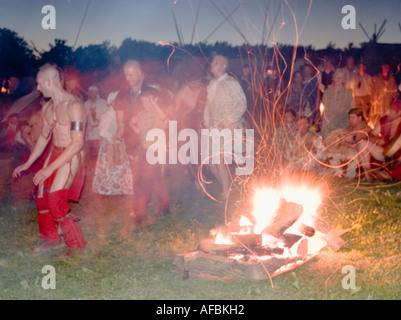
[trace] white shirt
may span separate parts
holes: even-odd
[[[86,138],[88,140],[96,140],[100,139],[99,132],[99,123],[102,116],[104,114],[107,112],[108,108],[107,104],[105,100],[98,97],[95,102],[89,100],[84,103],[87,115],[87,119]]]
[[[247,104],[246,97],[240,84],[236,79],[226,73],[217,79],[212,79],[207,88],[207,100],[204,113],[205,126],[208,128],[215,128],[219,129],[228,128],[233,129],[242,127],[243,116],[247,108]]]

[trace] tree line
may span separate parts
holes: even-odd
[[[208,60],[214,53],[218,53],[245,64],[254,59],[265,61],[261,65],[265,66],[269,65],[266,61],[274,61],[278,68],[284,68],[290,73],[289,63],[293,60],[306,57],[313,63],[319,64],[319,60],[323,57],[332,57],[338,66],[345,63],[346,56],[353,55],[358,61],[361,57],[368,62],[368,73],[377,73],[377,67],[383,62],[389,63],[396,72],[401,61],[401,48],[399,44],[361,43],[359,47],[355,47],[353,43],[349,44],[347,48],[339,49],[331,42],[323,49],[317,50],[310,45],[306,47],[281,44],[269,47],[265,45],[255,46],[244,45],[238,46],[233,46],[226,42],[217,42],[213,44],[204,43],[180,45],[176,43],[169,44],[153,43],[126,38],[119,47],[112,45],[107,40],[100,44],[91,44],[74,48],[68,45],[66,40],[55,39],[54,43],[49,44],[49,50],[39,51],[31,42],[31,46],[15,32],[6,28],[0,28],[0,81],[14,77],[31,77],[36,74],[38,67],[48,62],[53,62],[62,68],[71,67],[83,73],[87,73],[105,70],[111,67],[120,67],[127,59],[136,59],[140,61],[151,59],[161,61],[167,65],[176,63],[186,57],[191,56],[204,58]]]

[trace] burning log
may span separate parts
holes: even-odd
[[[263,233],[268,233],[273,235],[279,239],[289,227],[290,227],[299,219],[303,212],[303,208],[302,205],[291,202],[288,202],[281,198],[281,202],[279,207],[271,218],[268,225],[264,228]]]
[[[283,242],[285,247],[290,248],[303,237],[299,235],[289,234],[285,234],[280,238]]]
[[[291,270],[315,257],[321,249],[327,246],[336,252],[344,245],[344,241],[340,238],[341,233],[332,229],[317,213],[317,208],[321,202],[319,193],[312,190],[300,188],[295,190],[290,188],[280,192],[270,189],[259,192],[255,198],[255,207],[252,213],[252,219],[242,215],[238,223],[230,223],[222,227],[212,230],[213,239],[206,239],[200,242],[197,251],[177,255],[174,259],[177,270],[185,279],[189,277],[203,277],[217,279],[233,279],[258,280],[267,279]]]
[[[212,239],[205,239],[201,241],[197,249],[207,253],[212,253],[217,251],[224,250],[228,248],[237,246],[242,247],[256,247],[261,245],[262,239],[261,235],[248,234],[250,235],[232,236],[233,243],[223,244],[217,243]],[[239,237],[241,240],[240,242]]]
[[[314,236],[315,234],[315,229],[311,227],[304,224],[300,224],[298,227],[298,231],[309,238]]]
[[[226,244],[216,244],[213,240],[209,239],[203,239],[198,246],[198,250],[211,254],[228,257],[231,255],[241,254],[245,256],[245,255],[266,256],[277,254],[278,255],[283,254],[284,248],[277,248],[263,247],[258,244],[254,244],[247,246],[242,245],[244,244],[232,244],[234,245]]]

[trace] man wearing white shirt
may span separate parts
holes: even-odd
[[[244,128],[245,121],[243,117],[247,107],[246,97],[239,82],[234,78],[227,74],[228,64],[228,59],[220,55],[216,55],[211,62],[211,73],[213,77],[207,88],[207,100],[204,113],[204,125],[209,129],[216,129],[220,130],[227,129],[239,129]],[[220,162],[217,164],[209,164],[210,169],[218,181],[222,189],[221,197],[225,199],[229,191],[230,183],[230,176],[225,164],[220,155]]]

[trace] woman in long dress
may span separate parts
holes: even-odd
[[[97,238],[99,244],[103,244],[107,242],[106,238],[112,224],[118,220],[121,228],[120,237],[122,239],[126,237],[129,231],[131,219],[133,218],[132,208],[128,209],[124,207],[121,208],[121,202],[131,203],[132,201],[130,196],[133,195],[133,175],[125,147],[125,142],[114,139],[117,131],[117,127],[116,114],[113,108],[113,103],[117,94],[112,92],[107,100],[109,107],[108,111],[102,116],[99,126],[99,134],[102,138],[96,163],[92,187],[93,192],[100,195],[101,211],[97,218],[98,233]],[[112,214],[107,210],[107,206],[111,200],[110,196],[129,196],[118,200],[121,212]]]
[[[109,108],[105,115],[102,118],[99,127],[99,133],[102,139],[97,159],[92,188],[93,192],[103,195],[133,195],[133,187],[132,172],[130,167],[128,158],[125,151],[125,146],[123,142],[118,141],[114,141],[113,136],[114,137],[117,129],[116,116],[112,105],[109,104]],[[113,94],[110,99],[112,103]]]

